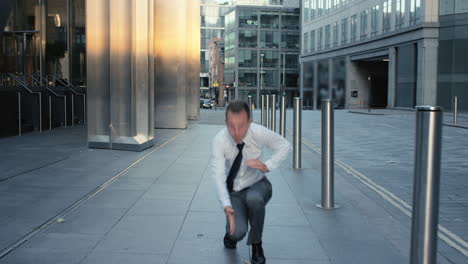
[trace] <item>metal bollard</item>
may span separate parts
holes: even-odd
[[[272,101],[271,110],[270,118],[271,120],[270,122],[271,126],[271,130],[275,132],[276,132],[276,96],[277,95],[273,94],[271,100]]]
[[[281,97],[280,110],[279,131],[281,136],[286,137],[286,97],[284,94]]]
[[[301,103],[301,98],[296,96],[293,100],[294,112],[294,118],[293,123],[294,121],[293,150],[293,168],[296,169],[300,169],[301,167]]]
[[[71,97],[71,111],[72,121],[71,119],[72,123],[72,127],[74,127],[74,118],[75,120],[74,113],[74,95],[72,92]]]
[[[266,116],[265,114],[266,122],[265,120],[266,125],[265,126],[269,129],[271,129],[270,114],[270,96],[268,93],[266,96]]]
[[[435,106],[418,106],[416,113],[416,132],[415,155],[412,222],[410,264],[436,264],[439,203],[440,180],[441,143],[442,129],[442,108]]]
[[[52,109],[51,96],[49,96],[49,131],[51,131],[52,125],[52,118],[51,118],[52,116],[51,111],[52,113]]]
[[[248,95],[248,104],[251,114],[251,118],[253,121],[253,115],[252,100],[252,96],[250,95]]]
[[[456,95],[454,98],[454,118],[453,120],[454,124],[457,124],[458,118],[458,98]]]
[[[264,126],[266,125],[265,108],[265,95],[261,95],[261,125]]]
[[[17,92],[18,98],[18,136],[21,136],[22,129],[21,128],[22,124],[21,123],[21,93],[19,92]]]
[[[321,137],[321,175],[322,179],[321,194],[321,203],[316,205],[318,207],[324,209],[334,209],[340,207],[334,204],[334,116],[333,101],[330,99],[326,99],[321,101],[322,120]]]

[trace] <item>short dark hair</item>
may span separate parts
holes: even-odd
[[[240,100],[235,100],[229,102],[226,109],[225,115],[226,121],[227,119],[228,112],[236,113],[240,113],[243,109],[247,114],[248,121],[249,119],[250,121],[251,112],[250,114],[250,109],[249,105],[245,102]]]

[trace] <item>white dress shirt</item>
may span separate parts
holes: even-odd
[[[246,161],[252,159],[262,160],[262,152],[265,146],[273,151],[271,158],[263,162],[270,171],[278,167],[282,161],[286,158],[291,149],[290,143],[280,135],[258,124],[252,123],[243,140],[245,144],[243,148],[241,165],[238,173],[234,180],[233,189],[236,192],[248,187],[261,180],[264,176],[263,171],[246,166]],[[227,128],[223,128],[214,138],[212,144],[212,158],[211,162],[213,170],[213,174],[219,199],[223,207],[232,206],[226,184],[226,180],[233,163],[239,151],[236,143],[230,134]]]

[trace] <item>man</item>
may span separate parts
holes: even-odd
[[[287,156],[291,148],[289,142],[279,135],[268,129],[252,122],[250,110],[247,103],[240,101],[232,101],[227,105],[225,116],[226,128],[220,131],[213,140],[213,150],[212,163],[215,181],[219,199],[226,215],[226,233],[224,237],[224,244],[226,248],[236,248],[237,241],[241,240],[246,234],[250,222],[250,229],[247,244],[252,246],[251,264],[265,263],[265,258],[262,246],[262,237],[265,214],[265,207],[272,195],[272,186],[265,174],[279,165]],[[270,148],[273,152],[270,159],[264,162],[260,161],[264,147]]]

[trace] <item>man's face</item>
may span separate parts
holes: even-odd
[[[248,119],[247,114],[245,110],[242,111],[238,113],[228,112],[227,117],[226,124],[229,132],[232,137],[238,144],[242,142],[249,128],[252,121],[251,119]]]

